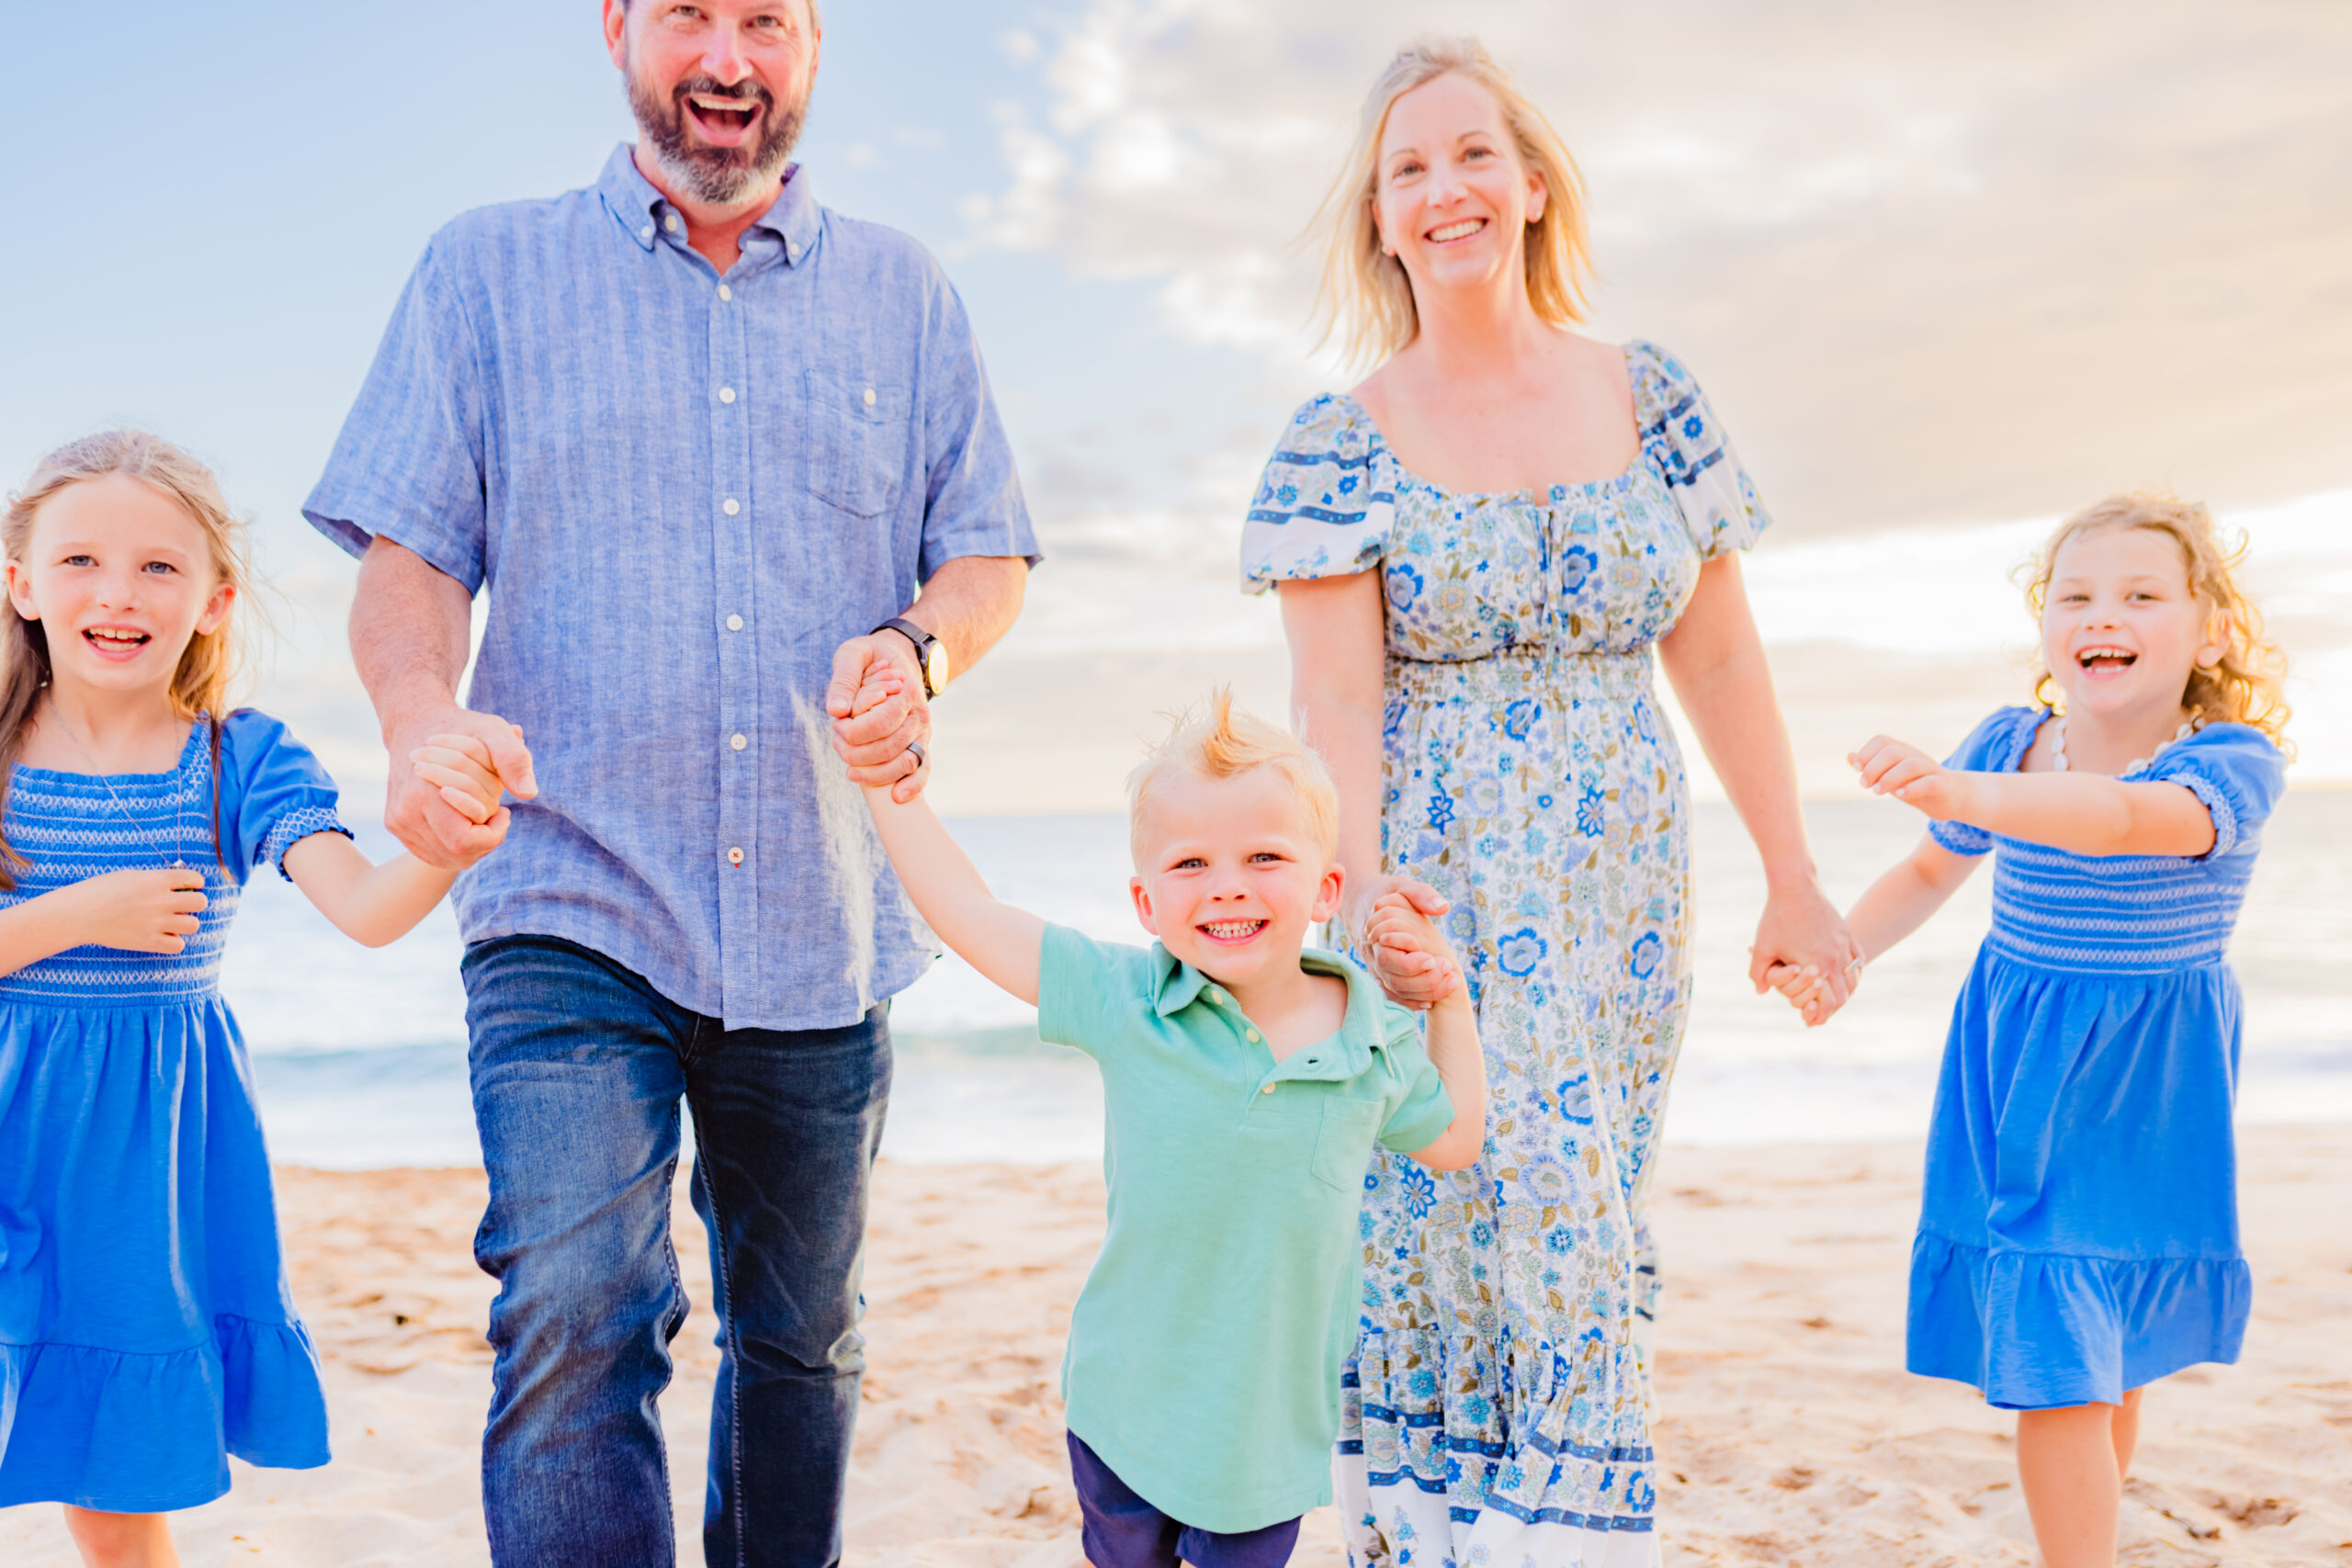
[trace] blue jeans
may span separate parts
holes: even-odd
[[[559,939],[521,934],[473,944],[464,957],[472,1090],[491,1190],[475,1257],[501,1286],[490,1315],[495,1383],[483,1444],[483,1493],[492,1557],[498,1568],[646,1568],[676,1561],[667,1458],[654,1403],[673,1372],[668,1347],[689,1311],[668,1228],[684,1099],[696,1129],[692,1199],[709,1233],[721,1359],[712,1412],[703,1548],[710,1568],[830,1568],[841,1561],[840,1512],[864,1360],[859,1286],[870,1169],[883,1124],[892,1059],[884,1007],[848,1027],[795,1032],[735,1029],[672,1003],[637,975],[591,950]]]

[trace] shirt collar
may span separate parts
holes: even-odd
[[[1348,1005],[1336,1039],[1341,1048],[1325,1071],[1286,1073],[1282,1076],[1341,1078],[1355,1076],[1370,1065],[1370,1050],[1386,1043],[1382,1022],[1384,997],[1368,973],[1361,966],[1329,951],[1309,948],[1301,953],[1302,966],[1309,972],[1342,977],[1349,988]],[[1175,958],[1160,942],[1153,946],[1157,985],[1153,1004],[1159,1017],[1171,1017],[1200,999],[1215,982],[1194,967]]]
[[[608,211],[640,248],[650,253],[662,238],[662,220],[673,210],[671,204],[636,165],[633,144],[623,141],[613,152],[597,183],[598,193]],[[753,222],[746,237],[763,230],[781,241],[786,265],[798,265],[815,246],[821,231],[822,213],[805,167],[795,163],[786,168],[781,193],[766,213]]]

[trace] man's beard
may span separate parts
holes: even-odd
[[[802,127],[806,105],[781,107],[765,88],[750,79],[729,87],[707,76],[695,76],[678,85],[665,100],[632,73],[628,79],[628,95],[634,116],[662,172],[683,194],[705,204],[727,208],[776,177],[785,169]],[[694,145],[689,140],[685,98],[695,94],[738,98],[763,105],[764,134],[754,146],[734,149]]]

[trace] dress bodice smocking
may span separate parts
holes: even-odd
[[[18,765],[6,802],[7,844],[27,864],[16,868],[16,886],[0,892],[0,909],[90,878],[125,869],[164,869],[176,863],[203,873],[207,902],[198,929],[177,954],[145,953],[96,945],[74,948],[0,977],[0,1003],[119,1008],[202,998],[216,994],[223,948],[248,876],[255,867],[277,864],[295,841],[319,831],[345,831],[336,816],[336,787],[307,750],[290,740],[278,720],[248,709],[232,714],[219,727],[217,763],[210,719],[193,722],[176,763],[169,772],[105,776]]]
[[[1929,829],[1938,843],[1955,853],[1979,855],[1997,850],[1988,952],[2030,967],[2103,976],[2161,975],[2222,963],[2260,847],[2260,829],[2283,784],[2283,762],[2277,750],[2260,731],[2241,724],[2217,724],[2175,741],[2124,776],[2127,781],[2176,783],[2193,792],[2211,815],[2216,840],[2201,856],[2087,856],[1987,832],[1964,824],[1939,821]],[[2002,709],[1982,723],[1949,761],[1948,766],[1975,772],[2015,773],[2050,714],[2049,709],[2019,706]]]

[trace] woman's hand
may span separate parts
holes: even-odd
[[[186,939],[197,933],[207,904],[202,872],[192,867],[160,870],[129,869],[111,872],[71,885],[51,895],[62,907],[55,911],[75,940],[62,946],[95,944],[128,951],[175,955],[184,952]]]
[[[1364,879],[1364,886],[1351,886],[1342,911],[1346,929],[1356,937],[1358,954],[1390,998],[1405,1007],[1422,1011],[1451,995],[1461,984],[1460,971],[1450,956],[1428,952],[1406,936],[1407,921],[1384,921],[1377,913],[1383,904],[1400,904],[1432,922],[1450,908],[1449,902],[1430,886],[1415,879],[1385,873]]]
[[[1810,1002],[1803,1004],[1808,1024],[1819,1024],[1846,1003],[1858,978],[1863,954],[1845,921],[1815,880],[1778,884],[1768,896],[1750,953],[1750,980],[1758,995],[1791,977],[1774,971],[1782,968],[1811,972],[1804,978],[1819,985]]]

